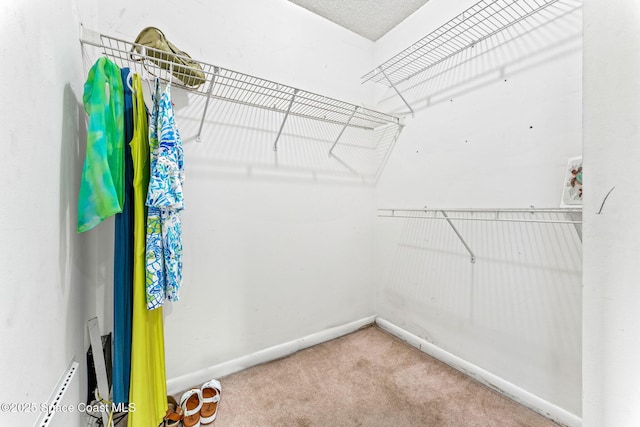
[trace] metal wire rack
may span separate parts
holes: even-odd
[[[533,217],[529,218],[512,218],[508,214],[568,214],[572,215],[582,213],[582,208],[531,208],[499,209],[473,209],[469,208],[461,209],[430,209],[426,208],[422,209],[410,209],[382,208],[378,209],[378,217],[402,218],[433,219],[502,222],[547,223],[564,224],[582,224],[582,220],[561,220],[550,218],[537,218]],[[447,213],[462,214],[472,214],[465,216],[448,216]]]
[[[82,27],[80,40],[81,44],[99,47],[103,54],[122,67],[129,67],[140,74],[157,76],[163,81],[182,87],[191,93],[207,97],[196,141],[199,141],[210,98],[216,99],[283,113],[284,117],[273,149],[277,149],[277,142],[289,115],[341,125],[345,128],[350,127],[372,130],[380,126],[392,124],[400,125],[400,119],[394,116],[268,80],[188,58],[201,66],[207,80],[198,87],[191,87],[184,84],[180,79],[179,67],[169,57],[159,58],[161,51],[117,38],[98,33]],[[141,53],[133,52],[136,47]],[[336,144],[343,132],[340,132]]]
[[[482,0],[477,3],[366,74],[362,78],[362,83],[369,81],[380,83],[387,83],[402,97],[401,93],[395,87],[398,83],[408,80],[441,62],[482,41],[553,4],[559,0]]]
[[[454,220],[473,221],[506,222],[552,224],[569,224],[575,226],[581,240],[581,232],[578,228],[582,223],[582,208],[532,208],[496,209],[458,209],[431,209],[425,208],[421,209],[383,208],[377,209],[378,217],[389,218],[427,219],[438,220],[446,220],[469,254],[471,263],[475,263],[476,255],[452,221]],[[546,214],[557,218],[538,218],[535,214]],[[566,216],[567,220],[557,219],[559,214]],[[524,215],[529,214],[533,216],[528,218]],[[454,216],[450,216],[453,212]]]

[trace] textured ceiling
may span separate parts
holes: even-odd
[[[429,0],[288,0],[307,9],[370,40],[375,41],[397,25],[427,2]]]

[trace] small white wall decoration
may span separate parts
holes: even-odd
[[[582,156],[574,157],[569,159],[565,173],[561,205],[563,207],[569,206],[582,205]]]

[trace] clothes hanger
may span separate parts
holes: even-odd
[[[128,87],[132,93],[135,93],[135,91],[132,86],[132,79],[134,72],[130,67],[129,72],[125,80]]]

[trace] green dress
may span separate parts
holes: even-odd
[[[124,200],[124,91],[119,67],[106,57],[101,57],[91,68],[84,86],[83,103],[88,116],[87,147],[81,178],[78,202],[78,232],[83,232],[91,229],[107,218],[122,211]]]
[[[135,74],[132,80],[134,95],[133,105],[134,109],[134,134],[130,144],[134,168],[134,256],[132,344],[130,388],[129,402],[134,404],[135,411],[130,409],[128,416],[128,427],[155,427],[161,423],[168,407],[167,403],[163,319],[163,308],[149,311],[146,305],[145,274],[146,270],[145,249],[146,211],[145,203],[149,180],[149,149],[147,119],[140,76]]]

